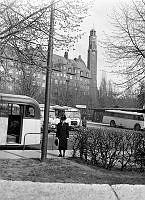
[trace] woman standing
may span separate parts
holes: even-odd
[[[63,115],[60,120],[60,124],[59,122],[57,126],[56,137],[58,138],[59,142],[58,148],[59,152],[59,157],[65,156],[65,150],[67,150],[67,141],[69,137],[69,127],[68,123],[65,122],[66,118],[66,117],[67,116]],[[63,153],[62,155],[62,151],[63,149]]]

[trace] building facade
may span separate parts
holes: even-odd
[[[64,57],[57,55],[53,54],[53,65],[51,77],[51,99],[52,103],[57,104],[67,105],[74,106],[78,104],[84,104],[90,107],[94,107],[97,106],[97,51],[96,36],[96,32],[93,28],[90,32],[89,41],[88,55],[88,59],[87,66],[79,54],[78,58],[70,59],[69,58],[68,52],[65,52]],[[45,73],[42,73],[39,77],[39,81],[43,89],[44,87],[45,89]]]

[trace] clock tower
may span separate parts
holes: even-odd
[[[87,63],[87,67],[90,71],[91,76],[90,85],[90,90],[91,102],[93,103],[91,103],[93,107],[96,107],[97,105],[98,100],[97,99],[97,51],[96,36],[96,32],[93,28],[90,32],[89,40],[88,57]]]

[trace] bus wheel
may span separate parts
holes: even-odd
[[[114,120],[111,120],[110,123],[111,128],[112,127],[116,127],[116,124]]]
[[[138,124],[137,123],[134,127],[135,132],[136,131],[140,131],[141,129],[140,125]]]

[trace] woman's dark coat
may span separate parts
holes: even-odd
[[[58,146],[59,150],[67,150],[67,138],[69,138],[69,127],[68,123],[64,122],[65,123],[60,122],[59,124],[58,122],[57,128],[56,137],[58,137],[59,141],[59,148]]]

